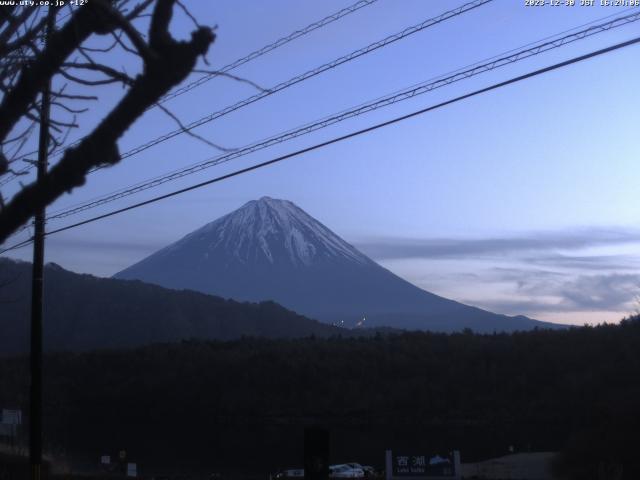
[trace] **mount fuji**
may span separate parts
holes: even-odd
[[[478,332],[526,330],[536,327],[550,328],[558,326],[521,316],[511,317],[490,312],[441,297],[414,286],[373,261],[290,201],[264,197],[247,203],[240,208],[208,224],[115,275],[119,279],[135,279],[173,289],[189,289],[242,301],[256,301],[272,300],[299,313],[324,322],[353,326],[366,317],[365,326],[450,332],[470,328]]]

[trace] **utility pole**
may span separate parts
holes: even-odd
[[[34,221],[33,266],[32,277],[31,325],[30,340],[30,424],[29,447],[31,474],[31,480],[41,480],[42,454],[42,371],[43,327],[42,323],[43,313],[44,248],[45,226],[45,208],[43,207],[35,214]],[[37,167],[37,182],[41,182],[47,172],[49,129],[51,80],[50,76],[42,89]],[[48,19],[45,36],[45,49],[49,42],[49,38],[55,24],[55,12],[54,7],[50,6],[47,13]]]

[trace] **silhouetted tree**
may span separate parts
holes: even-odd
[[[50,149],[60,149],[70,128],[77,126],[75,117],[86,110],[75,106],[78,102],[96,100],[99,94],[94,89],[106,84],[121,83],[125,89],[123,96],[92,130],[77,143],[64,150],[61,157],[40,182],[24,186],[5,204],[0,194],[0,245],[39,209],[51,203],[64,193],[84,184],[86,175],[94,168],[112,165],[120,161],[117,141],[144,112],[193,71],[199,56],[205,55],[215,36],[211,28],[198,25],[188,41],[178,41],[171,36],[170,25],[175,5],[186,10],[178,0],[90,0],[86,4],[72,9],[66,19],[56,7],[14,6],[0,6],[0,144],[0,176],[20,174],[23,170],[17,162],[24,159],[18,154],[40,118],[39,94],[50,79],[64,79],[53,86],[52,104],[56,113],[51,120]],[[122,55],[133,55],[140,60],[139,74],[132,77],[120,68]],[[55,15],[61,25],[50,33],[48,42],[44,43],[48,15]],[[102,47],[89,46],[89,41],[96,37],[108,37],[108,43]],[[69,85],[92,89],[91,94],[73,92]],[[143,24],[148,26],[146,36],[142,31]],[[67,118],[59,117],[66,112]]]
[[[637,406],[640,402],[640,321],[628,320],[619,325],[489,335],[420,333],[286,340],[250,338],[228,342],[189,341],[130,350],[53,354],[47,357],[49,402],[46,409],[52,440],[63,442],[68,435],[68,451],[99,448],[105,438],[125,438],[138,448],[147,447],[151,459],[161,448],[176,449],[185,457],[201,447],[205,459],[218,448],[228,463],[238,462],[247,453],[276,458],[285,450],[283,444],[295,445],[295,432],[310,423],[330,426],[338,443],[335,451],[344,453],[343,461],[371,457],[371,462],[381,462],[384,449],[402,442],[409,447],[460,448],[464,462],[506,454],[511,444],[518,450],[562,451],[555,468],[566,480],[607,478],[640,479],[636,437],[640,424]],[[21,372],[28,366],[23,359],[0,359],[0,404],[19,405],[27,385]]]

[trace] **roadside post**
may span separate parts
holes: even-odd
[[[304,480],[328,480],[329,474],[329,461],[330,439],[329,430],[318,427],[307,427],[304,431]]]

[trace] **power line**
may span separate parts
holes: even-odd
[[[343,64],[430,27],[483,5],[494,0],[474,0],[455,9],[447,11],[438,16],[426,20],[364,47],[304,73],[298,75],[278,84],[270,89],[265,90],[190,123],[183,128],[176,129],[125,152],[120,155],[121,160],[130,157],[167,140],[210,122],[301,82],[309,79]],[[86,137],[83,137],[63,148],[54,151],[52,155],[59,155],[67,149],[80,143]],[[14,176],[0,182],[0,187],[18,177]],[[29,166],[18,173],[27,172],[33,167]],[[92,173],[105,167],[96,167],[88,173]]]
[[[349,133],[272,159],[252,166],[248,167],[193,185],[134,204],[60,228],[47,232],[46,236],[65,231],[147,205],[219,182],[265,167],[269,166],[300,155],[374,131],[458,102],[491,91],[549,72],[630,46],[640,43],[640,36],[636,38],[607,47],[518,76],[474,91],[454,98],[374,125],[366,128]],[[21,243],[0,251],[1,254],[28,244],[30,239]]]
[[[212,72],[172,92],[168,93],[150,108],[154,108],[156,104],[160,104],[182,95],[215,78],[239,67],[316,30],[328,25],[348,15],[373,4],[379,0],[359,0],[353,4],[310,24],[252,52],[222,67],[215,72]],[[0,186],[3,186],[22,174],[31,170],[33,166],[29,165],[15,175],[0,182]],[[80,143],[84,138],[83,137],[68,145],[53,151],[51,155],[55,156],[69,148]],[[19,160],[38,152],[31,152],[23,155],[14,160]],[[71,15],[71,11],[57,20],[59,22]]]
[[[18,249],[31,244],[33,241],[33,236],[28,239],[23,241],[2,250],[0,250],[0,255],[5,254],[3,253],[7,252]]]
[[[121,160],[130,157],[165,141],[198,127],[211,122],[241,108],[249,105],[283,90],[304,81],[391,44],[433,26],[477,8],[494,0],[475,0],[473,1],[412,26],[406,28],[401,31],[338,58],[306,72],[293,77],[271,88],[253,95],[192,122],[181,128],[174,130],[136,147],[120,155]],[[94,172],[102,167],[97,167]]]
[[[543,38],[538,40],[484,59],[438,76],[432,77],[427,80],[396,91],[385,96],[379,97],[374,100],[360,104],[358,106],[343,110],[331,116],[324,117],[318,120],[293,129],[282,132],[276,135],[253,143],[237,149],[236,152],[244,151],[244,149],[275,139],[295,131],[329,119],[333,116],[344,114],[357,108],[363,107],[369,104],[403,92],[409,90],[422,86],[429,82],[441,79],[480,66],[485,63],[495,60],[531,46],[537,46],[541,43],[551,39],[559,40],[560,36],[618,15],[618,13],[614,13]],[[104,199],[109,199],[113,196],[122,192],[126,192],[130,189],[143,186],[150,182],[155,182],[185,172],[185,176],[191,173],[190,169],[195,168],[199,168],[196,171],[214,166],[225,161],[226,154],[209,158],[186,167],[125,187],[118,189],[111,193],[97,196],[89,200],[77,203],[65,208],[54,211],[53,214],[61,212],[65,212],[76,207],[88,205]],[[606,24],[594,26],[593,29],[601,29],[601,31],[622,26],[620,23],[625,21],[628,23],[638,20],[638,15],[628,15],[630,16],[620,17]],[[634,8],[628,8],[621,13],[624,13],[635,10]],[[575,35],[579,35],[583,32],[576,32]],[[591,34],[601,33],[595,31]],[[565,41],[563,44],[570,43]],[[131,193],[137,193],[137,191]]]
[[[211,158],[182,169],[124,188],[90,201],[53,213],[48,217],[48,221],[64,218],[158,186],[183,177],[269,147],[316,131],[346,120],[429,92],[433,90],[467,78],[499,68],[574,42],[623,25],[640,20],[640,12],[618,18],[554,40],[536,44],[529,48],[514,51],[510,54],[502,57],[494,57],[491,61],[481,64],[477,64],[465,70],[459,70],[448,76],[440,77],[436,80],[416,85],[353,108],[243,147],[235,151]]]
[[[379,0],[360,0],[354,4],[309,25],[288,35],[279,39],[274,42],[259,49],[223,67],[219,70],[177,89],[161,98],[158,103],[163,103],[181,95],[199,86],[220,75],[230,71],[294,40],[333,22],[362,8],[370,5]]]
[[[313,69],[293,77],[286,81],[280,83],[270,89],[265,90],[244,99],[192,122],[184,127],[171,131],[121,154],[120,159],[128,158],[152,147],[186,132],[222,117],[299,83],[314,77],[348,62],[384,47],[433,26],[460,15],[493,1],[494,0],[475,0],[470,2],[402,30],[398,32]],[[64,148],[71,147],[81,142],[82,138]],[[97,167],[89,171],[90,174],[105,167]],[[57,155],[65,150],[58,150]],[[30,167],[26,167],[25,171],[29,171]],[[7,182],[15,178],[11,177]],[[0,186],[4,185],[0,181]]]

